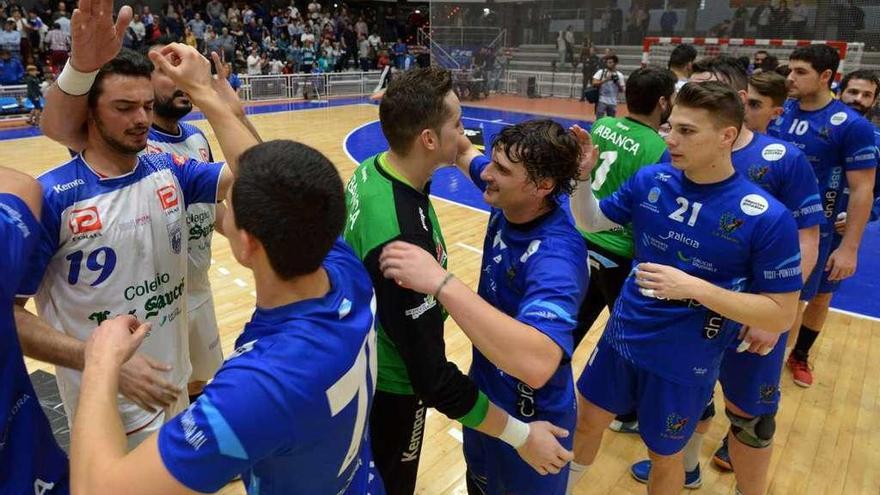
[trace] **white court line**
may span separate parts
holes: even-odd
[[[486,123],[502,125],[515,125],[512,123],[506,122],[500,119],[492,120],[484,119],[469,117],[462,117],[463,120],[469,120]],[[474,107],[477,108],[482,108],[480,107]]]
[[[461,242],[456,242],[454,245],[475,253],[481,255],[483,254],[483,250],[476,248]]]
[[[463,443],[463,435],[461,431],[459,429],[455,428],[450,428],[447,433],[454,438],[460,443]]]
[[[233,282],[238,286],[242,288],[247,287],[247,283],[241,279],[240,278],[236,278]]]
[[[848,311],[835,308],[831,307],[830,311],[846,315],[857,318],[864,319],[877,322],[880,322],[880,318],[875,317],[858,313]]]
[[[218,267],[218,272],[222,275],[226,276],[230,275],[231,272],[224,267],[220,266],[222,267]]]
[[[343,142],[343,150],[351,161],[357,166],[359,163],[348,150],[348,138],[357,131],[369,125],[380,121],[374,120],[357,127],[347,134]],[[452,200],[440,197],[432,194],[430,198],[443,202],[448,203],[487,215],[490,212]],[[831,308],[831,311],[851,316],[857,318],[880,322],[880,318],[853,312]],[[486,120],[467,117],[462,118],[478,121],[482,121],[492,123],[499,123]],[[471,248],[469,246],[464,249]],[[461,244],[456,242],[456,245]]]

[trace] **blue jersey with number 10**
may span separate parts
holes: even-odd
[[[822,225],[823,234],[833,233],[833,224],[837,216],[843,209],[843,196],[846,185],[846,172],[877,167],[877,150],[874,139],[873,126],[857,112],[839,100],[834,100],[821,109],[813,111],[802,111],[798,100],[788,100],[784,106],[784,113],[768,127],[768,134],[794,144],[804,153],[811,164],[817,177],[826,221]]]
[[[18,283],[24,274],[28,257],[35,247],[40,236],[41,228],[27,206],[16,196],[0,193],[0,286],[0,463],[0,493],[14,495],[35,493],[49,495],[67,493],[68,462],[65,455],[58,446],[28,376],[19,344],[13,313],[14,298]]]
[[[802,285],[797,231],[791,212],[766,192],[738,173],[719,183],[697,184],[687,179],[683,172],[666,163],[642,168],[614,194],[600,202],[601,211],[613,222],[623,225],[631,222],[635,236],[635,264],[648,262],[671,266],[727,290],[761,293],[784,293],[798,291]],[[724,348],[736,337],[738,327],[694,300],[663,300],[642,295],[633,275],[626,280],[603,337],[626,359],[638,366],[677,383],[701,386],[715,382]]]
[[[384,494],[380,480],[370,473],[371,457],[366,426],[376,381],[376,336],[373,326],[375,303],[370,277],[353,252],[340,239],[323,262],[332,288],[325,296],[270,309],[258,308],[236,342],[236,348],[198,400],[182,413],[161,428],[158,443],[164,465],[176,479],[194,491],[214,493],[240,472],[250,495]]]

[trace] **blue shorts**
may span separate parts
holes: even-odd
[[[719,378],[726,399],[751,416],[762,416],[777,413],[781,396],[779,385],[784,361],[786,344],[789,331],[781,334],[775,347],[768,355],[764,356],[746,351],[741,353],[735,351],[741,340],[735,340],[726,350],[721,363]]]
[[[806,302],[811,300],[819,293],[830,293],[835,291],[839,285],[839,282],[832,282],[827,280],[829,273],[825,271],[825,266],[832,251],[832,247],[834,234],[821,234],[819,244],[817,262],[809,277],[806,281],[801,292],[800,300]]]
[[[616,350],[600,341],[577,383],[578,390],[584,398],[602,409],[619,415],[636,411],[639,423],[640,436],[650,450],[660,455],[672,455],[682,450],[693,433],[704,409],[711,398],[714,383],[701,386],[675,383],[641,368],[623,358]]]
[[[557,474],[541,475],[525,462],[511,446],[498,439],[469,428],[463,428],[463,450],[469,476],[472,482],[479,485],[485,495],[565,495],[569,470],[568,464]],[[571,434],[566,438],[558,438],[561,445],[570,451],[573,447],[573,440],[576,423],[576,414],[573,410],[567,421],[550,421],[558,426],[567,429]]]

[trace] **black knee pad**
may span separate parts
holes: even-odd
[[[726,408],[726,413],[731,423],[731,430],[736,438],[741,442],[746,445],[753,448],[765,448],[771,445],[775,432],[776,427],[775,422],[775,413],[751,418],[740,416]]]

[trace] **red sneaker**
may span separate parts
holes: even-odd
[[[794,354],[790,354],[787,364],[792,373],[794,383],[800,387],[809,388],[813,382],[813,378],[810,365],[806,360],[799,360]]]

